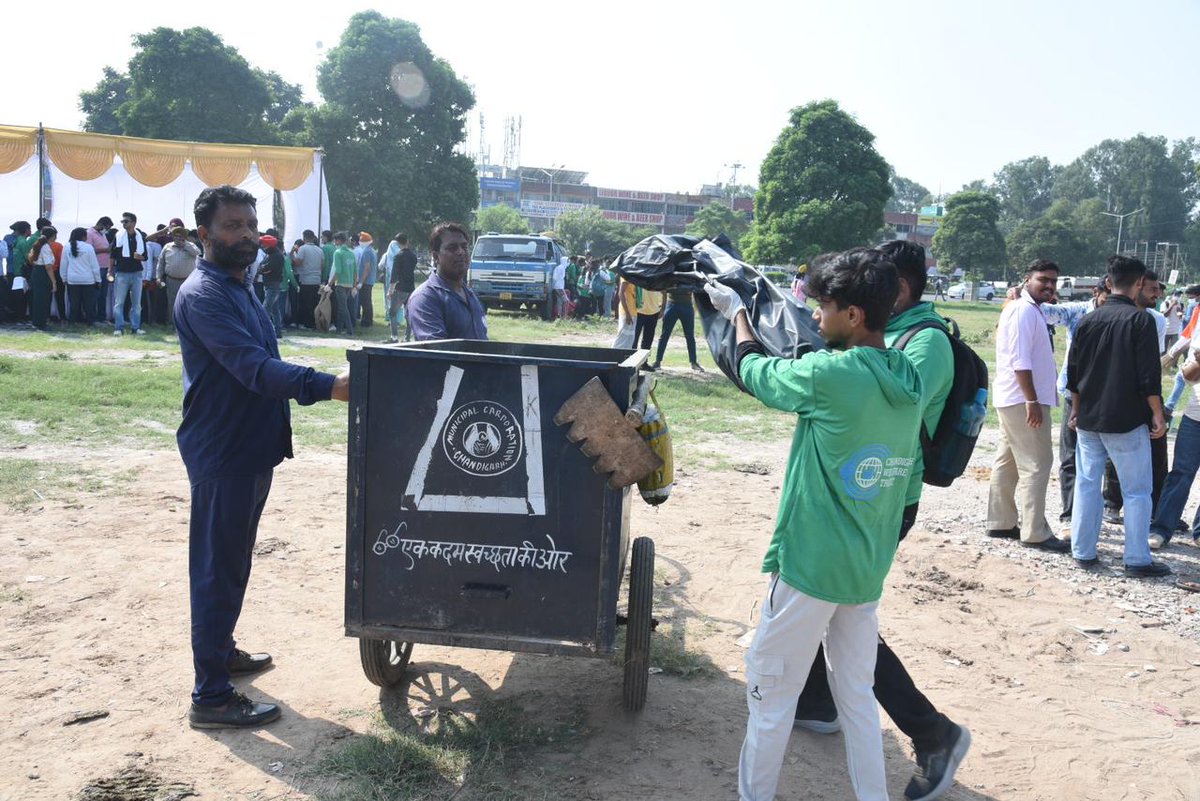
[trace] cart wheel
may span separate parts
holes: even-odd
[[[624,668],[623,699],[625,708],[630,711],[640,711],[644,706],[648,687],[650,636],[652,625],[652,597],[655,553],[653,540],[647,537],[638,537],[633,544],[629,591],[629,599]]]
[[[404,673],[411,656],[413,645],[408,642],[363,638],[359,642],[361,663],[366,677],[374,684],[381,687],[395,686],[403,679]]]

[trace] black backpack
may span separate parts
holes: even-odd
[[[952,319],[944,317],[945,328],[933,321],[925,321],[909,329],[896,340],[892,347],[902,351],[918,332],[932,328],[941,330],[947,335],[953,355],[954,369],[952,384],[936,429],[931,436],[923,423],[921,427],[920,438],[924,464],[923,483],[946,488],[964,473],[978,437],[978,428],[972,435],[970,422],[978,416],[975,406],[979,391],[988,389],[988,370],[984,361],[961,339],[959,327]]]

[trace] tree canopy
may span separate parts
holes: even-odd
[[[647,227],[633,228],[624,223],[607,219],[599,208],[590,206],[580,209],[573,209],[560,214],[555,222],[554,233],[563,243],[570,254],[582,254],[590,251],[594,256],[606,258],[612,257],[648,236],[658,233],[656,229]]]
[[[528,221],[514,208],[505,204],[498,204],[487,208],[479,209],[475,214],[475,230],[482,232],[493,232],[503,234],[530,234],[530,227]]]
[[[80,109],[85,113],[84,129],[88,131],[173,140],[265,144],[285,142],[276,125],[289,110],[303,103],[300,87],[285,82],[280,76],[253,68],[236,49],[225,44],[217,34],[200,26],[181,30],[161,27],[133,36],[134,51],[125,74],[106,66],[97,87],[80,94]]]
[[[1005,241],[997,226],[1000,212],[1000,202],[993,196],[984,192],[966,190],[950,196],[945,203],[946,213],[933,240],[932,246],[935,257],[946,266],[990,278],[998,278],[1003,274],[1005,265]]]
[[[916,213],[923,206],[932,203],[933,197],[928,189],[919,183],[896,174],[894,170],[889,168],[889,179],[892,189],[892,194],[885,206],[885,212]]]
[[[736,248],[740,239],[751,226],[745,214],[730,208],[727,204],[714,200],[707,206],[699,210],[692,221],[686,228],[686,233],[692,236],[714,238],[724,232]]]
[[[478,185],[472,160],[454,150],[465,138],[465,115],[475,103],[473,93],[446,62],[430,53],[415,24],[367,10],[353,15],[338,44],[330,50],[318,73],[318,86],[325,102],[319,107],[293,110],[284,120],[283,127],[293,133],[298,143],[324,147],[331,206],[339,226],[362,226],[369,230],[405,231],[422,242],[436,222],[446,220],[469,221],[478,204]]]
[[[874,136],[830,99],[792,109],[788,126],[782,131],[762,164],[753,225],[743,241],[747,258],[762,263],[800,263],[823,251],[838,250],[868,243],[873,234],[882,227],[884,206],[892,193],[887,162],[875,151]]]

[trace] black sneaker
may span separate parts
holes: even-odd
[[[1103,515],[1103,520],[1108,523],[1116,525],[1119,525],[1123,523],[1123,519],[1119,510],[1105,508]]]
[[[841,730],[837,709],[833,703],[818,703],[802,707],[798,705],[793,725],[820,734],[834,734]]]
[[[1066,553],[1070,552],[1072,547],[1070,542],[1051,536],[1044,540],[1039,542],[1020,542],[1023,547],[1038,549],[1055,553]]]
[[[1074,561],[1078,567],[1088,570],[1098,568],[1100,565],[1100,560],[1098,556],[1087,558],[1088,559],[1074,557]]]
[[[1152,560],[1149,564],[1143,565],[1124,565],[1124,573],[1126,577],[1143,578],[1161,577],[1169,575],[1173,572],[1168,565],[1162,562]]]
[[[937,750],[915,754],[918,767],[905,790],[904,797],[910,801],[931,801],[941,796],[954,782],[955,774],[970,747],[971,741],[970,732],[964,727],[952,723],[952,728],[948,734],[942,747]]]
[[[272,665],[272,657],[265,653],[258,653],[252,654],[235,647],[228,664],[228,668],[231,675],[245,675],[259,672]]]
[[[229,702],[219,707],[202,706],[192,703],[189,715],[189,724],[192,728],[201,729],[240,728],[256,728],[277,720],[281,715],[280,707],[275,704],[253,702],[243,694],[235,692]]]
[[[1020,531],[1019,527],[1015,526],[1008,529],[990,529],[986,532],[988,537],[994,538],[1019,539],[1020,535]]]

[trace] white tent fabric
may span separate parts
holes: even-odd
[[[322,154],[314,153],[314,163],[312,172],[304,183],[297,189],[281,193],[286,226],[284,241],[289,250],[292,242],[301,237],[302,232],[307,229],[319,234],[330,227],[330,218],[328,189],[324,179],[322,164]]]
[[[126,172],[118,155],[112,166],[101,178],[89,181],[79,181],[68,176],[50,161],[47,168],[50,174],[51,222],[60,231],[68,231],[77,226],[87,227],[92,225],[103,215],[117,221],[124,212],[132,212],[137,216],[139,228],[148,232],[176,217],[182,219],[188,228],[195,227],[192,211],[195,200],[205,186],[188,164],[177,179],[167,186],[156,188],[139,184]],[[272,227],[274,192],[259,175],[256,167],[251,167],[250,176],[239,186],[256,197],[260,228]]]
[[[32,225],[38,216],[38,189],[39,173],[36,155],[15,171],[0,175],[0,229],[0,234],[9,234],[9,225],[19,220],[27,221]]]

